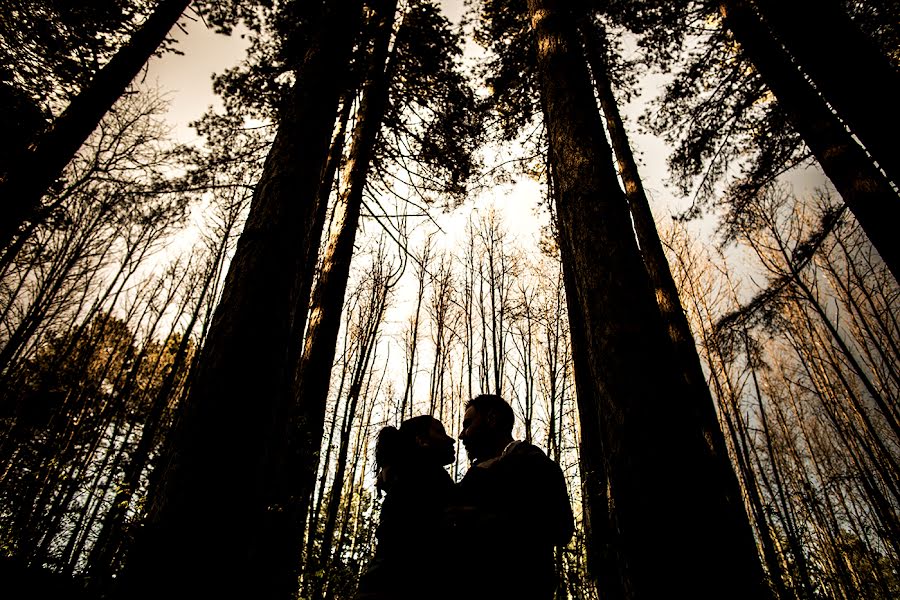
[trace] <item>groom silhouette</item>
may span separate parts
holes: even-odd
[[[509,404],[498,395],[480,395],[467,402],[460,438],[472,463],[459,486],[460,505],[456,510],[455,522],[461,549],[478,573],[476,590],[462,584],[465,595],[476,599],[515,598],[519,600],[547,600],[552,599],[558,582],[554,561],[554,548],[566,545],[573,534],[574,522],[564,476],[558,464],[533,444],[512,439],[514,416]]]

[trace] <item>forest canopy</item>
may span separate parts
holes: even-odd
[[[0,0],[0,407],[0,556],[3,593],[97,598],[219,597],[351,599],[375,549],[383,495],[375,488],[377,431],[420,413],[435,416],[455,439],[468,400],[484,392],[507,398],[515,413],[514,437],[536,445],[562,468],[575,517],[576,535],[554,554],[559,599],[715,598],[886,599],[900,596],[900,253],[893,224],[900,222],[898,2],[731,0],[678,2],[595,0],[285,0],[254,2]],[[167,98],[179,94],[153,83],[160,69],[201,63],[202,41],[216,38],[242,50],[237,63],[189,75],[208,82],[208,96],[194,106],[191,141],[178,140]],[[470,466],[459,442],[449,476],[458,483]],[[462,555],[442,576],[455,581],[470,568]]]

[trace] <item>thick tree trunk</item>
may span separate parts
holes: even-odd
[[[276,136],[254,194],[249,215],[231,263],[191,389],[163,464],[159,490],[142,540],[136,547],[125,574],[124,597],[266,597],[274,582],[259,576],[260,565],[248,555],[259,541],[261,523],[266,512],[278,512],[282,507],[268,505],[264,477],[266,465],[281,458],[271,454],[284,430],[279,417],[287,412],[290,368],[287,362],[296,301],[292,296],[296,270],[304,263],[316,199],[337,112],[342,81],[333,74],[345,72],[361,14],[361,0],[331,0],[326,4],[320,26],[310,45],[282,114]],[[301,459],[315,463],[315,452]]]
[[[396,10],[396,0],[387,0],[378,10],[377,37],[371,57],[371,67],[358,112],[342,187],[346,192],[336,203],[334,221],[340,225],[328,243],[321,272],[312,295],[307,333],[302,356],[295,368],[292,364],[291,413],[286,421],[287,449],[283,466],[275,475],[274,488],[283,526],[272,532],[275,538],[267,540],[271,548],[263,550],[270,556],[277,547],[274,560],[290,562],[282,571],[292,576],[276,585],[295,587],[303,546],[303,532],[309,503],[315,484],[331,372],[366,178],[375,142],[380,128],[388,91],[387,58]]]
[[[592,70],[600,104],[606,118],[607,130],[615,154],[644,264],[653,287],[664,326],[672,343],[674,354],[688,389],[687,399],[693,403],[683,408],[691,411],[709,445],[709,460],[718,466],[722,483],[729,489],[728,496],[736,504],[729,509],[737,514],[745,511],[739,482],[730,459],[722,430],[715,409],[715,403],[708,386],[694,339],[667,259],[657,229],[614,95],[609,77],[605,43],[599,46],[594,36],[584,35],[587,57]]]
[[[722,0],[719,5],[725,20],[725,26],[729,28],[745,53],[754,65],[829,178],[894,276],[900,281],[900,244],[896,243],[895,224],[900,222],[900,198],[860,147],[850,136],[822,99],[803,77],[774,39],[746,0]]]
[[[312,595],[313,600],[322,600],[334,575],[331,563],[338,555],[334,552],[335,546],[334,536],[344,487],[352,431],[360,398],[365,393],[363,388],[378,341],[378,333],[383,320],[389,288],[373,285],[367,312],[360,335],[358,352],[348,393],[346,410],[342,420],[340,440],[334,476],[326,510],[322,536],[317,565],[319,569],[325,569],[324,577],[318,581]]]
[[[75,154],[162,43],[189,4],[191,0],[161,0],[155,11],[132,37],[80,92],[46,132],[40,136],[31,148],[21,152],[5,170],[6,178],[0,181],[0,248],[6,248],[15,236],[24,222],[42,219],[39,213],[40,199],[60,176]]]
[[[295,307],[295,320],[292,324],[291,345],[288,361],[288,365],[297,365],[302,355],[312,287],[315,278],[322,238],[326,228],[329,200],[342,159],[346,141],[346,133],[358,85],[349,82],[343,93],[337,131],[333,137],[327,162],[317,196],[316,206],[310,231],[310,236],[301,268],[296,272],[294,297],[297,303]]]
[[[592,406],[582,406],[581,419],[599,426],[606,471],[610,520],[614,524],[618,574],[626,598],[657,598],[683,594],[695,598],[763,598],[768,594],[745,511],[734,509],[741,501],[710,455],[714,448],[704,434],[703,424],[689,407],[695,405],[675,359],[635,241],[625,197],[619,187],[570,11],[558,0],[528,0],[528,5],[538,49],[538,69],[555,182],[560,248],[575,291],[569,301],[583,326],[585,361],[597,396]],[[690,553],[683,550],[688,539],[703,539]]]
[[[302,355],[312,286],[315,279],[322,237],[325,229],[329,200],[345,145],[346,131],[356,90],[356,85],[348,84],[343,93],[337,130],[332,140],[328,159],[318,191],[316,205],[305,255],[294,276],[294,319],[291,325],[287,364],[293,366],[298,364]],[[267,579],[275,584],[280,576],[289,573],[290,577],[282,581],[285,590],[293,588],[298,561],[278,543],[286,534],[284,519],[288,515],[283,511],[267,511],[264,524],[260,528],[260,541],[254,552],[254,558],[259,566],[260,572],[271,572]],[[270,506],[280,506],[283,502],[279,492],[279,475],[282,469],[281,458],[286,457],[288,440],[286,433],[280,440],[284,445],[274,450],[274,454],[280,458],[269,463],[266,477]],[[311,517],[306,520],[310,531],[315,532],[317,509],[312,507]],[[290,407],[285,406],[285,414],[276,419],[286,425]],[[286,593],[273,589],[271,596],[275,598],[282,597]]]
[[[900,185],[900,154],[895,147],[900,136],[900,120],[896,115],[900,100],[900,76],[889,60],[855,24],[837,0],[794,0],[787,2],[776,0],[754,0],[765,20],[818,90],[862,143],[895,184]],[[801,26],[805,22],[814,22],[814,26]]]
[[[627,597],[624,587],[626,582],[618,573],[618,566],[616,530],[609,502],[608,487],[602,442],[602,429],[597,409],[600,393],[595,387],[589,363],[587,343],[584,334],[584,324],[576,297],[574,278],[569,273],[572,260],[562,255],[571,337],[574,376],[580,421],[579,460],[581,473],[587,570],[603,600],[622,600]]]
[[[714,404],[701,364],[694,338],[681,303],[677,287],[671,272],[656,226],[613,92],[609,78],[605,44],[599,44],[596,38],[584,31],[588,61],[592,70],[600,104],[606,119],[607,128],[618,165],[643,260],[655,292],[664,325],[669,334],[686,383],[691,388],[691,397],[699,402],[693,409],[701,420],[706,435],[715,442],[716,454],[724,460],[726,470],[733,472],[715,411]]]

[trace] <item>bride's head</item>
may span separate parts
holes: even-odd
[[[414,465],[431,465],[442,466],[452,463],[455,457],[455,442],[446,432],[441,422],[430,415],[421,415],[403,421],[399,428],[389,426],[382,428],[378,435],[375,453],[379,489],[385,489],[393,474],[404,467]]]

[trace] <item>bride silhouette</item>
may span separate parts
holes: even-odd
[[[404,420],[398,429],[390,425],[379,432],[376,445],[377,489],[386,493],[376,534],[377,543],[374,556],[361,577],[355,600],[398,600],[449,597],[449,590],[440,584],[440,571],[446,568],[450,559],[449,528],[447,509],[453,500],[455,484],[443,467],[453,462],[455,455],[455,442],[446,432],[440,421],[429,415],[423,415]]]

